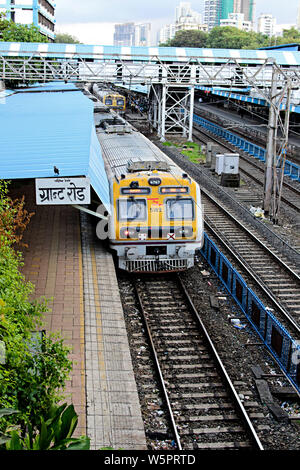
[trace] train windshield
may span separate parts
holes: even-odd
[[[136,221],[146,220],[147,216],[147,208],[145,199],[120,199],[118,202],[118,216],[119,220],[123,221],[127,220],[128,221],[138,220]]]
[[[192,199],[187,198],[181,199],[168,199],[166,202],[166,215],[168,220],[193,220],[194,216],[194,204]]]
[[[117,105],[119,106],[123,106],[124,104],[124,100],[122,99],[117,99]]]
[[[112,99],[110,98],[106,98],[105,103],[107,105],[112,105]]]

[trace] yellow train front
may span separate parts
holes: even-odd
[[[113,118],[102,115],[102,126],[98,119],[97,132],[110,183],[112,213],[109,224],[109,241],[111,249],[116,253],[119,268],[131,272],[160,272],[184,270],[193,266],[195,255],[203,244],[203,218],[199,185],[185,173],[150,141],[119,117]]]
[[[92,89],[93,94],[104,104],[110,109],[111,109],[118,112],[123,113],[126,111],[126,97],[110,89],[103,89],[96,84],[93,84]]]

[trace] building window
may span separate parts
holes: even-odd
[[[50,15],[54,16],[55,12],[55,11],[51,4],[46,0],[39,0],[39,5],[46,9]]]
[[[54,31],[54,24],[46,18],[40,13],[38,13],[38,21],[39,25],[41,25],[47,28],[52,31]]]

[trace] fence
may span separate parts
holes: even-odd
[[[193,121],[197,124],[203,127],[210,132],[224,139],[236,147],[262,161],[265,161],[266,149],[254,144],[235,134],[225,129],[220,126],[209,121],[195,114],[194,113]],[[300,167],[297,165],[287,160],[286,159],[285,165],[284,174],[294,180],[300,181]]]
[[[205,234],[203,247],[201,251],[202,254],[236,302],[260,338],[289,378],[299,393],[300,391],[300,342],[292,338],[288,332],[280,323],[270,311],[247,285],[240,274],[236,270],[218,248],[212,240]]]

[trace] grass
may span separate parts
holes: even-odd
[[[187,142],[177,143],[167,141],[162,145],[169,146],[174,146],[179,149],[182,154],[188,157],[190,161],[194,163],[198,163],[205,162],[205,156],[201,151],[201,147],[199,144],[191,142]]]

